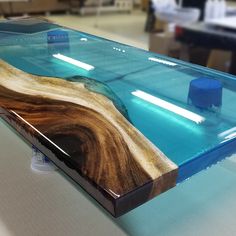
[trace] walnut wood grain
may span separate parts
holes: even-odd
[[[177,166],[173,163],[156,147],[137,130],[128,120],[123,108],[119,108],[115,101],[104,95],[88,88],[86,83],[91,81],[87,78],[78,78],[78,82],[73,82],[57,78],[35,76],[19,70],[0,60],[0,105],[3,118],[28,140],[35,145],[51,159],[58,166],[77,182],[114,216],[118,216],[176,185]],[[107,86],[106,91],[112,93]]]

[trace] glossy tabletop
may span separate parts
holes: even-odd
[[[68,29],[40,20],[31,20],[16,22],[6,22],[0,23],[0,57],[3,62],[30,74],[46,77],[60,78],[70,83],[84,83],[88,90],[106,97],[112,101],[116,108],[130,124],[157,148],[168,158],[172,170],[176,167],[178,172],[175,183],[179,183],[200,171],[236,152],[236,82],[235,77],[208,69],[138,49],[101,38]],[[197,106],[190,101],[190,89],[191,81],[203,78],[213,81],[218,81],[222,86],[221,103],[215,107],[205,108]]]
[[[202,172],[149,202],[119,218],[112,217],[78,186],[71,181],[60,171],[49,173],[34,172],[31,168],[31,147],[16,135],[13,129],[9,129],[5,122],[0,120],[0,148],[1,152],[0,167],[1,178],[0,183],[0,235],[9,236],[23,235],[27,236],[38,235],[49,236],[54,235],[61,236],[68,235],[73,236],[82,235],[91,236],[96,235],[100,236],[107,235],[121,236],[125,235],[140,236],[150,236],[154,235],[167,236],[193,236],[198,235],[207,236],[211,235],[220,236],[225,235],[230,236],[236,234],[236,227],[235,223],[236,211],[235,199],[236,189],[235,183],[236,179],[236,157],[224,161],[214,167]]]

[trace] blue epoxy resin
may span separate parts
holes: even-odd
[[[4,26],[2,32],[0,23],[0,58],[26,72],[43,76],[51,76],[69,80],[73,82],[80,82],[81,76],[100,83],[89,84],[91,90],[101,91],[105,95],[110,94],[115,104],[136,128],[140,131],[170,159],[179,166],[179,172],[178,183],[183,180],[236,152],[236,80],[234,76],[187,63],[121,44],[98,37],[43,22],[43,29],[35,23],[33,34],[20,34],[16,25],[13,32],[3,32],[7,27],[7,22]],[[51,41],[56,33],[59,38]],[[38,26],[38,32],[34,31]]]
[[[49,54],[55,54],[59,52],[62,53],[62,52],[64,53],[68,52],[70,48],[68,32],[63,30],[52,30],[47,33],[47,37],[48,49]]]

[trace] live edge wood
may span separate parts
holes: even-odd
[[[2,117],[22,135],[33,144],[67,174],[78,183],[115,217],[119,216],[147,201],[157,195],[175,186],[177,175],[177,166],[173,163],[135,128],[115,105],[113,101],[103,94],[91,90],[80,80],[74,82],[58,78],[40,77],[26,73],[15,68],[3,61],[0,61],[0,112]]]

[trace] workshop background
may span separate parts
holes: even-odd
[[[181,0],[177,1],[173,0],[49,0],[0,0],[0,14],[2,18],[8,18],[36,16],[47,18],[49,20],[71,28],[87,32],[127,44],[162,54],[188,61],[222,71],[236,74],[235,63],[236,39],[236,1],[214,0]]]
[[[235,157],[225,161],[199,174],[175,188],[118,219],[114,219],[107,213],[85,192],[65,175],[58,171],[44,175],[31,170],[32,151],[30,147],[1,119],[0,124],[1,175],[0,188],[0,236],[32,236],[37,235],[49,236],[80,235],[84,236],[97,235],[132,235],[136,236],[163,235],[167,236],[212,235],[236,235],[235,218],[236,206],[235,202],[236,190],[236,166]],[[17,19],[31,17],[41,17],[64,26],[165,55],[194,63],[228,73],[236,74],[236,1],[212,0],[86,0],[0,0],[0,17],[2,21],[6,19]],[[230,131],[235,135],[235,128]]]

